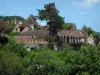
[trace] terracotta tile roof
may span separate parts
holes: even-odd
[[[35,42],[33,38],[34,36],[38,37],[49,36],[49,34],[48,36],[49,32],[44,30],[39,30],[41,31],[29,31],[22,33],[19,34],[15,36],[14,37],[17,43],[18,42],[23,42],[25,44],[29,43],[36,44],[47,44],[49,43],[45,40],[37,40],[39,41],[35,40]]]
[[[14,37],[16,41],[17,42],[19,42],[17,43],[21,42],[25,44],[48,44],[48,42],[44,40],[32,40],[34,39],[30,36],[16,36]]]

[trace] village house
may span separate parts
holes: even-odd
[[[30,49],[34,47],[38,47],[42,45],[43,47],[43,45],[47,45],[48,44],[48,40],[47,42],[46,37],[50,37],[49,36],[48,26],[42,26],[37,24],[36,26],[34,18],[31,14],[26,21],[25,20],[22,24],[20,23],[21,24],[17,25],[15,29],[19,32],[22,32],[19,34],[14,36],[14,38],[17,43],[22,42],[28,50],[29,49]],[[58,32],[57,38],[58,36],[60,40],[62,43],[68,43],[74,46],[80,46],[84,44],[90,44],[95,45],[95,41],[92,36],[88,36],[88,33],[83,30],[77,30],[76,26],[74,24],[71,29],[67,30],[64,29],[59,31]],[[54,43],[54,48],[55,50],[59,50],[59,46],[58,48],[59,45],[55,42]]]
[[[77,30],[76,26],[74,26],[69,30],[62,30],[58,32],[58,36],[61,42],[63,43],[67,43],[72,45],[76,47],[79,47],[84,44],[88,43],[88,33],[83,30]],[[54,46],[55,50],[59,50],[59,47],[58,46],[60,45],[56,44]]]
[[[14,37],[16,42],[18,43],[21,42],[24,44],[27,49],[33,48],[34,47],[38,47],[42,45],[43,47],[43,45],[47,45],[48,44],[48,40],[45,38],[49,37],[49,31],[45,30],[37,30],[33,31],[27,31],[19,34]],[[75,46],[79,45],[77,46],[82,45],[87,43],[92,44],[91,42],[93,41],[89,42],[89,38],[88,33],[87,33],[83,30],[77,30],[75,26],[74,26],[69,30],[64,30],[58,31],[58,37],[59,37],[61,42],[66,43],[67,43],[71,44]],[[57,50],[59,50],[58,47],[57,43],[54,44],[54,49]]]
[[[48,36],[49,32],[44,30],[40,30],[38,31],[29,31],[19,34],[15,36],[14,37],[15,41],[18,43],[22,43],[26,46],[24,47],[27,48],[29,50],[33,48],[38,48],[40,46],[44,46],[48,44],[47,38],[49,35]]]
[[[16,19],[15,17],[14,24],[16,25],[14,31],[21,32],[25,32],[30,30],[34,30],[35,22],[35,18],[31,15],[30,15],[27,20],[22,22],[23,21],[16,20]]]
[[[14,31],[23,33],[24,32],[32,30],[32,31],[37,30],[47,30],[48,28],[48,26],[43,26],[39,25],[36,23],[36,19],[33,15],[29,15],[28,19],[25,21],[24,22],[16,20],[16,19],[15,17],[14,24],[16,25]]]
[[[38,47],[42,45],[43,45],[43,46],[48,44],[48,40],[45,38],[49,37],[49,35],[48,26],[43,26],[37,25],[36,29],[34,26],[34,23],[32,19],[30,18],[31,19],[27,19],[29,20],[22,23],[22,24],[17,27],[19,28],[17,28],[19,32],[22,32],[19,34],[14,36],[15,41],[18,43],[19,43],[19,42],[24,44],[26,48],[30,49],[34,47]],[[75,46],[79,45],[77,46],[84,44],[92,44],[94,47],[96,43],[95,42],[94,38],[92,36],[88,36],[88,32],[87,34],[84,30],[77,30],[76,26],[75,27],[74,24],[70,30],[64,30],[66,29],[58,31],[58,35],[57,35],[60,39],[60,41],[64,43],[68,43],[73,45]],[[54,46],[55,50],[59,50],[58,47],[57,43],[55,41]],[[0,21],[0,24],[4,23],[4,24],[7,22]]]

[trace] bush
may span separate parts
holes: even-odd
[[[10,32],[10,36],[13,36],[20,33],[21,32],[17,32],[13,31],[11,34]]]
[[[6,51],[2,49],[2,51],[0,48],[0,75],[22,75],[23,71],[24,71],[23,68],[23,62],[22,62],[20,57],[18,57],[15,53],[7,51],[6,49]]]
[[[23,57],[27,55],[27,53],[26,49],[25,49],[23,44],[19,43],[14,42],[16,41],[10,40],[9,43],[8,43],[4,46],[2,47],[6,50],[10,50],[8,51],[16,53],[20,56]]]

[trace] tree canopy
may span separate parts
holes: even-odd
[[[0,20],[7,21],[11,21],[15,19],[16,18],[18,20],[24,21],[25,19],[23,17],[19,16],[0,16]]]
[[[48,3],[50,4],[45,4],[44,7],[44,9],[38,9],[38,13],[39,11],[38,15],[40,16],[38,16],[40,20],[46,20],[48,25],[49,25],[50,36],[51,34],[52,36],[56,35],[58,30],[61,29],[61,28],[64,23],[64,18],[59,15],[59,12],[55,5],[55,3]]]
[[[63,28],[61,29],[65,29],[69,30],[73,27],[72,26],[76,25],[73,23],[65,23],[64,25],[63,23]]]
[[[46,47],[42,47],[38,49],[35,50],[35,49],[26,53],[25,54],[26,50],[22,47],[24,46],[19,46],[17,43],[16,45],[13,41],[13,44],[9,42],[10,45],[6,45],[4,46],[0,45],[0,74],[3,75],[99,75],[100,73],[100,58],[100,45],[96,46],[98,47],[94,47],[91,45],[82,45],[79,51],[72,49],[74,48],[69,47],[64,48],[64,50],[58,52],[50,49]],[[24,58],[23,56],[24,53]]]
[[[87,32],[90,37],[91,34],[94,38],[95,39],[99,38],[98,37],[97,33],[90,27],[87,27],[85,24],[82,28],[83,30]]]

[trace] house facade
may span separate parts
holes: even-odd
[[[34,17],[31,15],[30,15],[27,20],[22,22],[23,21],[19,21],[15,19],[14,22],[15,26],[16,24],[14,31],[21,32],[25,32],[31,30],[33,30],[34,32],[35,21]]]
[[[15,19],[14,22],[15,26],[16,24],[14,31],[21,32],[22,33],[28,31],[42,30],[47,30],[48,28],[48,26],[43,26],[39,25],[36,23],[36,19],[33,15],[29,15],[28,19],[27,20],[22,22],[23,21],[19,21]]]
[[[17,43],[22,42],[25,46],[25,47],[29,49],[34,47],[37,48],[41,46],[42,44],[42,46],[50,44],[48,42],[49,32],[47,29],[43,29],[37,30],[39,29],[36,30],[32,31],[34,30],[29,30],[28,32],[28,30],[24,32],[19,34],[14,37],[16,42],[19,42]],[[69,30],[64,30],[66,29],[58,31],[57,37],[58,37],[60,42],[65,43],[71,44],[72,45],[78,47],[84,44],[92,44],[94,47],[95,43],[94,39],[90,36],[88,36],[88,33],[83,30],[76,30],[78,29],[74,26]],[[58,44],[55,40],[54,42],[54,48],[55,50],[59,50],[60,45],[58,45]],[[47,28],[49,27],[45,27],[43,28]],[[27,28],[27,25],[26,26]]]
[[[15,36],[14,37],[15,41],[18,43],[22,43],[26,46],[24,47],[27,48],[29,50],[33,48],[39,48],[37,47],[48,45],[48,42],[46,38],[49,36],[48,33],[49,35],[48,31],[42,30],[38,31],[29,31],[19,34]]]
[[[37,48],[42,45],[42,46],[47,45],[48,45],[48,40],[47,39],[49,36],[49,31],[45,30],[37,30],[33,31],[30,31],[24,32],[15,36],[14,38],[17,43],[18,43],[22,42],[25,46],[28,50],[29,49],[35,47]],[[67,43],[75,45],[79,45],[86,44],[88,39],[88,35],[85,31],[79,30],[71,31],[63,30],[58,32],[58,36],[61,42],[63,43]],[[56,42],[54,44],[54,49],[57,50],[58,50],[58,46]]]

